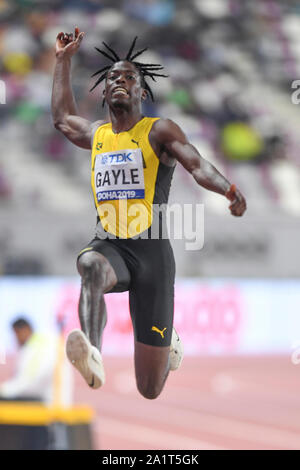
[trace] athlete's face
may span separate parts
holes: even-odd
[[[141,100],[145,99],[147,95],[146,90],[142,88],[140,75],[137,69],[132,63],[125,61],[122,61],[115,63],[108,73],[104,93],[105,98],[109,106],[116,107],[124,107],[128,108],[134,105],[140,106]]]

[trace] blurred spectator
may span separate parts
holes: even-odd
[[[57,391],[55,389],[55,376],[57,364],[58,348],[58,339],[48,334],[43,334],[35,332],[31,324],[26,318],[20,317],[14,321],[12,325],[20,351],[17,360],[17,365],[14,376],[9,380],[0,385],[0,399],[23,401],[21,400],[39,401],[49,405],[53,403]],[[68,406],[71,404],[72,396],[71,378],[69,365],[65,360],[62,366],[64,370],[62,376],[63,380],[61,400],[62,404]]]
[[[26,255],[22,256],[14,254],[12,254],[6,258],[4,262],[3,270],[5,275],[16,275],[20,276],[25,275],[43,275],[45,271],[45,266],[44,268],[43,262],[34,255]]]
[[[154,25],[161,26],[169,23],[172,19],[174,12],[174,5],[172,0],[127,0],[125,10],[127,13]]]
[[[253,161],[261,155],[263,150],[263,142],[261,138],[253,128],[249,124],[244,122],[234,121],[225,125],[221,132],[221,146],[226,157],[232,161]]]
[[[9,181],[6,176],[0,165],[0,198],[3,199],[8,199],[11,197],[12,193],[12,188]]]

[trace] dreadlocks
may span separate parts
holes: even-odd
[[[157,72],[165,68],[159,64],[145,64],[134,60],[148,49],[147,47],[133,54],[133,53],[137,39],[137,35],[133,41],[127,54],[125,59],[121,59],[117,53],[110,47],[104,42],[101,43],[106,47],[107,51],[95,47],[96,50],[110,60],[113,64],[120,61],[127,61],[132,63],[137,68],[139,72],[143,82],[143,86],[149,93],[151,97],[152,101],[154,101],[153,93],[149,85],[146,81],[145,77],[150,77],[154,81],[156,81],[155,77],[168,77],[168,75],[164,75]],[[107,78],[107,73],[112,66],[111,64],[102,68],[93,74],[92,77],[100,75],[93,87],[89,90],[91,91],[95,89],[101,82]],[[103,100],[103,106],[105,101]]]

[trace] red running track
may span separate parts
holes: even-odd
[[[267,356],[261,357],[224,358],[220,357],[185,358],[180,369],[170,374],[164,390],[157,400],[146,400],[136,391],[132,358],[104,358],[107,380],[104,388],[94,391],[89,389],[76,371],[76,402],[87,403],[96,410],[93,426],[95,449],[110,450],[116,449],[171,450],[234,449],[300,449],[300,365],[293,365],[289,356]]]

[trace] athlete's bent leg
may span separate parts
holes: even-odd
[[[79,317],[82,330],[86,335],[92,345],[100,349],[102,340],[102,335],[107,319],[106,308],[103,295],[112,289],[117,282],[117,277],[112,267],[106,258],[98,252],[89,252],[81,255],[77,263],[78,272],[81,276],[81,290],[79,304]]]
[[[162,390],[166,381],[170,369],[169,360],[170,348],[169,346],[165,347],[153,346],[136,341],[135,342],[135,370],[137,387],[142,396],[149,399],[154,399],[158,397]]]
[[[96,252],[89,252],[81,255],[78,260],[77,264],[78,270],[81,276],[82,282],[79,306],[79,315],[82,331],[77,329],[72,331],[68,336],[66,344],[66,351],[68,359],[79,372],[91,388],[96,389],[105,384],[105,373],[103,365],[102,357],[100,352],[102,333],[106,323],[106,309],[103,294],[111,290],[117,282],[117,278],[113,269],[107,259],[102,255]]]

